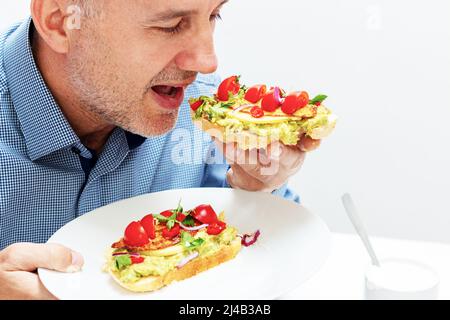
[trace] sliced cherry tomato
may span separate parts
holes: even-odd
[[[286,114],[292,115],[293,114],[298,110],[300,109],[299,104],[297,100],[297,97],[293,95],[288,95],[285,99],[285,100],[282,106],[281,105],[281,110]]]
[[[245,100],[246,100],[252,103],[256,103],[259,102],[266,93],[267,92],[267,88],[266,85],[257,85],[248,89],[245,95]]]
[[[309,94],[306,91],[301,92],[299,99],[300,107],[301,108],[302,108],[308,105],[310,100]]]
[[[216,212],[213,209],[210,205],[198,205],[193,211],[193,217],[197,220],[204,224],[210,224],[215,222],[218,220]]]
[[[152,214],[148,214],[150,215],[145,216],[140,222],[142,226],[146,232],[149,238],[153,240],[154,239],[156,238],[155,229],[155,223],[154,218]]]
[[[172,216],[173,214],[172,210],[167,210],[160,213],[160,215],[161,215],[168,218]]]
[[[252,117],[256,118],[260,118],[264,116],[264,111],[260,108],[257,106],[253,107],[250,111],[250,112],[252,116]]]
[[[180,222],[184,221],[184,220],[187,216],[184,214],[180,212],[180,213],[177,214],[176,220]]]
[[[281,106],[282,103],[281,98],[281,90],[276,90],[275,89],[271,90],[263,96],[261,103],[261,106],[264,111],[270,112],[274,112],[277,108]]]
[[[218,93],[217,95],[219,100],[222,101],[228,101],[229,99],[229,93],[231,93],[235,95],[239,92],[240,88],[239,80],[238,76],[233,76],[224,80],[220,85],[218,89]]]
[[[191,109],[195,112],[203,103],[203,101],[201,100],[197,100],[199,101],[196,101],[190,104]]]
[[[304,92],[295,92],[291,93],[286,97],[284,102],[281,108],[283,112],[290,115],[295,113],[298,110],[308,105],[309,101],[309,96],[307,92],[303,91]]]
[[[162,236],[167,239],[172,239],[179,235],[180,233],[180,226],[177,222],[172,229],[168,230],[167,226],[166,228],[165,226],[162,231]]]
[[[145,258],[141,256],[135,256],[131,255],[130,257],[132,264],[139,264],[144,262]]]
[[[124,242],[129,246],[136,247],[143,246],[149,243],[149,237],[145,230],[141,224],[140,222],[134,222],[130,223],[127,227],[125,231],[124,238]]]
[[[207,233],[210,235],[217,235],[221,233],[222,231],[226,229],[226,223],[218,220],[218,221],[215,222],[211,224],[207,227]]]
[[[316,102],[315,105],[317,106],[321,106],[322,103],[320,102]]]

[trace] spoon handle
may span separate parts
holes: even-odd
[[[342,201],[344,206],[351,221],[357,232],[364,244],[371,258],[373,265],[380,266],[379,261],[377,257],[369,239],[367,231],[361,218],[357,211],[355,206],[350,195],[345,193],[342,197]]]

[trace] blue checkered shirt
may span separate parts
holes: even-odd
[[[201,76],[187,89],[186,99],[181,108],[176,129],[165,135],[146,139],[116,127],[98,158],[80,142],[46,85],[34,61],[29,36],[35,30],[30,17],[22,23],[12,27],[0,36],[0,250],[15,242],[28,242],[43,243],[58,229],[72,220],[99,207],[124,199],[148,193],[178,188],[205,187],[229,187],[226,181],[226,173],[229,167],[224,161],[217,161],[212,165],[208,159],[218,155],[211,138],[192,125],[187,102],[188,97],[211,94],[219,81],[217,75]],[[174,152],[181,145],[191,154],[175,164],[172,160]],[[285,186],[273,193],[298,202],[299,198]]]

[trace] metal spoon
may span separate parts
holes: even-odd
[[[357,232],[364,244],[371,258],[373,265],[380,266],[379,261],[371,244],[364,224],[360,216],[357,211],[350,194],[347,193],[342,196],[342,201],[348,215],[351,221]]]

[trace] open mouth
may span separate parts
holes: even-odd
[[[176,87],[160,85],[159,85],[152,87],[152,90],[156,92],[158,94],[163,96],[174,97],[175,97],[180,90],[182,90],[182,88],[180,87]]]
[[[151,88],[154,95],[156,99],[162,107],[173,109],[179,108],[184,98],[184,87],[178,87],[163,85],[156,85]]]

